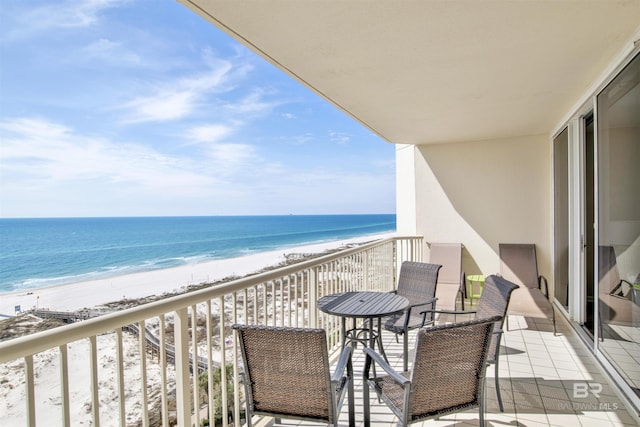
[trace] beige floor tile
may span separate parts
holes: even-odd
[[[499,412],[494,383],[494,367],[490,366],[487,371],[486,406],[486,427],[515,426],[537,427],[542,426],[572,427],[577,426],[638,426],[636,422],[624,408],[611,385],[582,343],[564,323],[560,318],[558,322],[559,336],[554,337],[549,323],[533,321],[511,315],[510,331],[505,333],[500,361],[499,381],[505,413]],[[426,427],[449,426],[478,426],[478,410],[470,410],[462,413],[444,416],[437,420],[429,420],[413,425]],[[398,427],[398,420],[384,404],[380,404],[372,393],[372,427]],[[361,347],[355,352],[356,394],[356,419],[358,427],[363,427],[362,382],[360,378],[363,360]],[[584,382],[596,382],[604,384],[600,398],[573,398],[575,385]],[[384,334],[385,349],[392,365],[400,369],[402,351],[401,344],[397,344],[393,336]],[[297,426],[314,427],[320,424],[291,421],[286,426]],[[346,405],[341,416],[341,426],[347,426]],[[413,342],[414,333],[408,342]],[[624,350],[621,345],[615,348]]]

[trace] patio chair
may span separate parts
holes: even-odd
[[[499,317],[499,320],[494,323],[492,338],[488,353],[487,364],[495,366],[494,380],[500,411],[504,412],[499,383],[499,360],[500,344],[503,333],[503,326],[512,293],[519,287],[515,284],[497,275],[491,275],[486,278],[484,288],[479,300],[476,310],[464,311],[434,310],[433,314],[442,313],[452,315],[455,323],[458,315],[473,315],[473,320],[479,320],[484,318]]]
[[[552,321],[554,337],[556,333],[555,311],[549,299],[548,284],[547,279],[538,273],[535,244],[504,244],[500,243],[499,249],[501,264],[500,270],[503,277],[519,286],[514,292],[509,305],[508,314],[519,315],[526,317],[548,319]],[[507,317],[506,321],[508,331],[509,325]]]
[[[322,329],[309,329],[240,325],[234,325],[242,353],[243,371],[241,375],[245,390],[247,426],[251,427],[252,416],[258,414],[280,418],[318,421],[336,426],[345,396],[348,393],[349,427],[355,426],[353,383],[352,350],[350,346],[344,347],[333,376],[329,368],[326,332]]]
[[[464,310],[464,301],[466,292],[465,285],[465,275],[462,269],[462,243],[431,243],[430,248],[429,263],[439,264],[443,267],[439,270],[436,294],[438,301],[438,307],[447,310],[457,310],[456,302],[459,295],[460,297],[462,310]]]
[[[380,400],[385,403],[399,419],[402,426],[423,420],[479,406],[480,425],[484,427],[484,415],[485,407],[484,396],[486,363],[494,322],[499,321],[498,317],[491,318],[421,329],[417,333],[414,358],[411,371],[400,373],[395,371],[383,358],[370,348],[365,348],[364,385],[364,426],[370,426],[370,390],[374,391]],[[379,376],[369,376],[374,363],[385,373]]]
[[[408,331],[421,327],[426,320],[427,324],[434,319],[424,319],[420,312],[430,308],[435,308],[436,300],[435,296],[439,271],[442,265],[418,262],[404,261],[401,266],[397,287],[394,292],[408,299],[410,303],[409,308],[402,313],[387,317],[382,319],[382,325],[383,329],[394,332],[397,341],[399,335],[403,335],[403,362],[404,370],[408,369]]]

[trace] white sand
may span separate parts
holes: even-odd
[[[277,265],[285,260],[284,255],[296,254],[319,253],[351,243],[362,243],[392,236],[393,232],[324,243],[297,247],[289,249],[258,253],[236,258],[217,260],[171,268],[82,282],[0,294],[0,316],[15,315],[15,307],[19,305],[23,311],[38,307],[60,311],[72,311],[84,308],[88,308],[126,298],[133,299],[178,291],[187,286],[216,281],[231,276],[241,276],[255,272],[267,267]]]
[[[135,298],[171,292],[189,285],[218,280],[234,275],[242,276],[282,262],[285,254],[298,254],[319,253],[351,243],[360,243],[392,236],[392,232],[334,242],[304,246],[234,258],[86,282],[37,289],[27,296],[26,291],[0,294],[0,313],[14,314],[14,306],[20,304],[24,310],[36,305],[54,310],[72,310],[94,306],[118,300],[124,297]],[[59,357],[57,349],[51,349],[35,356],[35,375],[36,417],[37,425],[60,425],[61,419]],[[89,393],[89,366],[87,362],[88,343],[83,340],[69,345],[68,352],[69,382],[71,425],[91,426],[91,405]],[[23,361],[19,359],[0,366],[0,424],[11,426],[26,425],[25,392],[26,388]],[[103,425],[118,425],[118,394],[115,379],[116,366],[114,333],[97,336],[99,374],[100,418]],[[125,400],[125,415],[128,423],[135,423],[140,417],[141,403],[137,397],[140,385],[140,369],[136,337],[125,334],[123,338],[124,352]],[[159,416],[160,367],[157,359],[148,355],[146,367],[150,414]],[[169,365],[167,371],[170,383],[175,374],[173,366]]]
[[[36,417],[37,425],[57,426],[62,424],[62,403],[60,395],[60,357],[57,349],[51,349],[34,356],[35,374],[34,386],[36,399]],[[71,426],[93,426],[91,419],[90,381],[91,375],[87,355],[90,350],[87,340],[76,342],[68,345],[69,382],[69,394]],[[117,369],[115,348],[116,338],[114,333],[97,336],[100,413],[101,425],[114,426],[119,424],[118,418],[119,412],[117,384],[115,380]],[[4,380],[0,385],[0,424],[4,426],[26,426],[25,379],[23,361],[19,360],[0,365],[0,375]],[[140,390],[140,366],[137,347],[138,339],[130,334],[123,334],[123,345],[125,356],[123,370],[125,378],[125,415],[128,425],[136,425],[141,413]],[[146,367],[150,413],[159,417],[161,383],[160,378],[160,366],[157,359],[147,355],[147,363]],[[175,377],[175,371],[172,365],[167,366],[167,375],[172,385]]]

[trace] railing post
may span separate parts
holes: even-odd
[[[68,380],[69,376],[68,367],[68,349],[66,344],[59,346],[60,373],[61,391],[62,420],[64,426],[71,426],[70,420],[69,395],[69,384]]]
[[[123,335],[122,333],[123,327],[116,328],[116,359],[117,369],[116,376],[117,374],[118,396],[119,418],[119,426],[126,426],[125,398],[124,364]]]
[[[168,408],[167,385],[167,356],[165,330],[165,315],[161,314],[159,317],[159,332],[160,336],[159,343],[159,358],[161,381],[161,387],[162,391],[161,396],[161,418],[163,425],[169,425]]]
[[[238,348],[235,335],[233,331],[231,331],[232,337],[232,341],[233,357],[232,361],[233,369],[233,389],[234,393],[233,406],[233,414],[234,426],[239,426],[241,418],[240,413],[241,409],[240,404],[240,384],[238,380],[239,373],[238,358]],[[237,323],[238,319],[238,306],[237,295],[234,291],[232,295],[232,315],[233,323]],[[226,341],[223,341],[223,347],[222,352],[226,353]],[[214,425],[214,421],[210,421],[210,425]],[[244,299],[246,303],[246,293]],[[213,418],[209,419],[213,420]]]
[[[364,251],[363,254],[363,289],[366,290],[371,290],[371,286],[369,272],[369,255],[368,251]]]
[[[97,339],[95,335],[94,335],[89,338],[90,349],[89,352],[89,356],[91,363],[91,405],[93,424],[96,427],[100,427],[99,414],[100,414],[99,405],[99,383],[97,363],[98,356]]]
[[[190,393],[189,358],[189,342],[188,323],[189,319],[187,307],[183,307],[175,312],[174,332],[175,350],[176,393],[176,415],[178,426],[185,427],[191,426],[191,410],[189,402]]]
[[[313,267],[308,270],[309,290],[309,326],[313,328],[318,328],[318,312],[317,301],[319,296],[318,285],[319,285],[317,269],[319,267]]]
[[[27,427],[36,427],[35,404],[34,377],[34,372],[33,355],[28,355],[24,357],[25,375],[25,385],[26,389],[25,393],[25,397],[27,409],[26,413],[27,417]]]
[[[193,334],[192,333],[193,338],[191,341],[191,348],[190,363],[193,381],[192,386],[193,410],[192,422],[197,426],[200,426],[199,395],[198,348],[197,329],[197,306],[193,305],[191,309],[191,322]]]
[[[225,327],[225,311],[224,296],[220,296],[218,304],[220,308],[220,312],[219,333],[221,345],[221,351],[220,355],[221,359],[220,367],[221,371],[221,382],[222,420],[222,425],[225,427],[229,425],[228,400],[228,392],[229,394],[228,386],[226,366]],[[211,419],[210,425],[215,425],[215,421]]]
[[[146,325],[144,319],[138,323],[139,333],[138,340],[139,338],[140,366],[141,390],[140,389],[141,397],[140,399],[142,416],[142,427],[149,427],[148,400],[147,386],[148,382],[147,380],[146,345]]]

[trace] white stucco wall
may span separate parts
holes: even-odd
[[[551,213],[552,195],[551,146],[548,134],[518,138],[450,144],[410,146],[397,150],[397,198],[398,230],[424,235],[426,242],[462,242],[465,248],[463,252],[463,269],[467,274],[474,273],[492,274],[499,272],[498,243],[536,243],[539,269],[551,282],[552,236]],[[428,260],[428,247],[425,247],[425,255]]]

